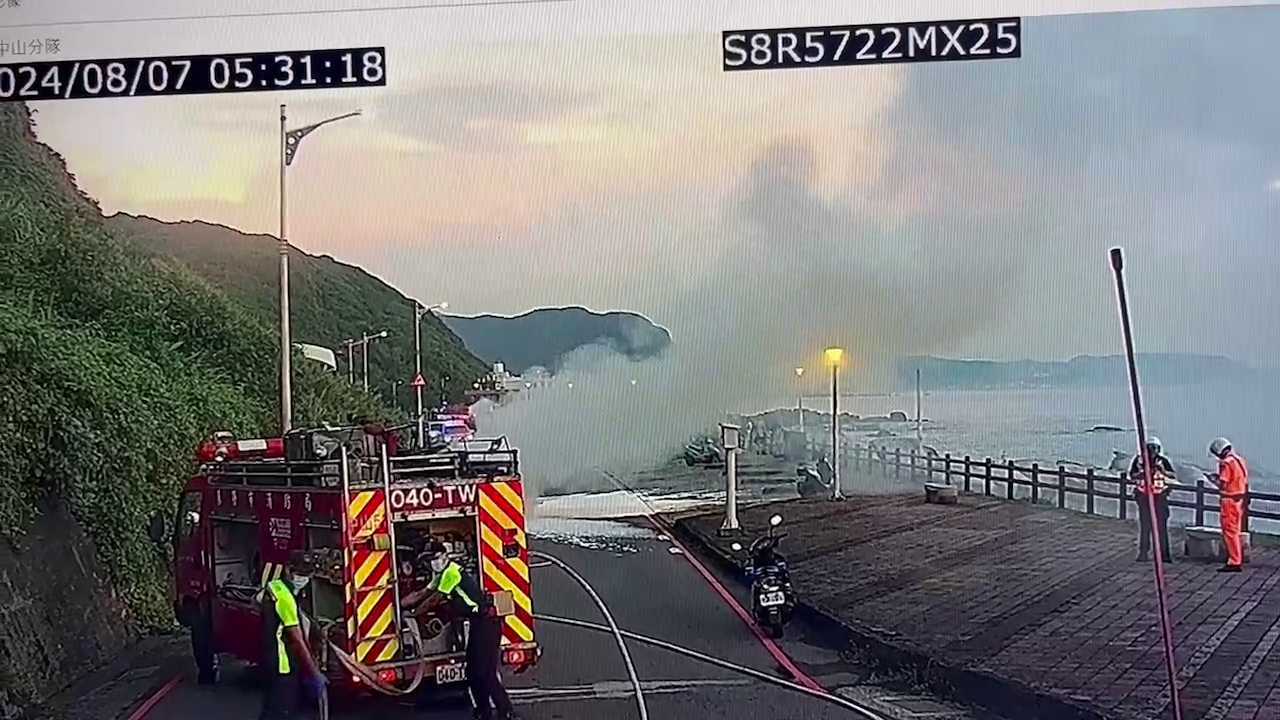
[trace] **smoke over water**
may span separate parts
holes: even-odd
[[[891,222],[871,216],[872,196],[853,202],[823,198],[815,173],[815,149],[798,142],[772,146],[745,168],[743,179],[705,232],[720,250],[711,264],[692,263],[671,281],[659,320],[672,329],[673,345],[657,358],[635,363],[602,347],[581,348],[568,356],[550,386],[524,393],[512,402],[480,413],[483,434],[506,434],[522,451],[522,467],[535,492],[554,493],[612,489],[602,470],[624,475],[672,459],[694,433],[713,430],[726,413],[753,412],[794,402],[797,393],[828,393],[829,375],[820,360],[823,347],[844,346],[843,387],[865,390],[885,384],[893,357],[932,350],[1000,319],[1000,309],[1016,288],[1002,281],[1019,256],[994,238],[1010,236],[1011,218],[1006,212],[998,230],[976,215],[947,223],[944,237],[938,218],[917,217]],[[886,197],[897,192],[891,182],[874,191]],[[799,382],[792,369],[800,365],[808,371]]]

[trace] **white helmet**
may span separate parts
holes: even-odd
[[[1220,437],[1213,440],[1209,446],[1209,453],[1214,456],[1220,458],[1225,457],[1226,453],[1231,450],[1231,442],[1226,438]]]
[[[1149,451],[1159,454],[1162,452],[1162,444],[1159,438],[1154,435],[1149,435],[1147,438],[1146,446]]]

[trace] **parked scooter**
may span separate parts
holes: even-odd
[[[795,595],[791,584],[785,558],[776,550],[779,543],[787,533],[776,534],[776,528],[782,524],[782,517],[776,514],[770,517],[768,533],[754,540],[747,550],[749,558],[747,573],[752,580],[751,589],[753,618],[775,639],[783,636],[785,623],[789,622],[795,606]],[[742,544],[735,542],[731,547],[736,552],[743,551]]]

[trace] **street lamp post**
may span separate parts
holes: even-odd
[[[824,358],[831,367],[832,411],[832,500],[840,500],[844,499],[840,484],[838,392],[838,371],[844,352],[841,347],[829,347],[824,352]]]
[[[415,301],[414,331],[415,335],[415,376],[414,383],[416,403],[417,431],[419,446],[425,446],[425,427],[422,392],[424,384],[421,375],[421,347],[420,328],[422,316],[436,309],[448,309],[448,303],[444,302],[429,306],[424,306]]]
[[[804,431],[804,422],[803,395],[801,389],[797,388],[798,395],[797,404],[799,420],[799,429],[802,434]],[[801,367],[796,367],[794,370],[799,386],[799,381],[804,374],[805,368]]]
[[[363,376],[363,388],[367,393],[369,389],[369,377],[368,362],[369,352],[368,345],[370,341],[387,337],[389,333],[386,329],[380,332],[372,335],[362,333],[361,348],[362,346]]]
[[[404,384],[404,380],[396,380],[389,381],[391,388],[391,395],[392,407],[399,409],[398,400],[398,388]]]
[[[279,201],[279,233],[278,240],[281,343],[281,374],[280,378],[282,431],[287,432],[291,429],[292,419],[291,356],[292,347],[289,302],[289,271],[286,214],[286,168],[294,159],[301,139],[322,125],[358,115],[359,111],[329,118],[318,123],[288,131],[286,124],[287,120],[286,107],[283,103],[280,108]]]

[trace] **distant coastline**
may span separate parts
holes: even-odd
[[[1122,386],[1128,383],[1127,364],[1121,355],[1097,356],[1081,355],[1065,361],[1020,360],[1012,361],[952,359],[929,356],[911,356],[898,359],[895,368],[895,384],[899,391],[914,389],[917,369],[923,387],[928,390],[1000,390]],[[1148,385],[1191,385],[1217,381],[1244,381],[1257,379],[1259,371],[1232,359],[1221,356],[1171,353],[1147,353],[1136,356],[1141,382]]]

